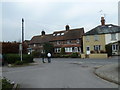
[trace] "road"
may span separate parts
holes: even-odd
[[[93,59],[75,59],[65,58],[67,59],[54,58],[53,60],[52,58],[52,63],[46,63],[44,65],[41,61],[41,59],[35,59],[35,60],[37,63],[37,65],[27,66],[23,67],[19,67],[13,68],[3,67],[3,75],[12,81],[13,81],[19,84],[21,88],[118,88],[118,85],[111,83],[100,78],[95,75],[94,76],[93,70],[94,72],[94,67],[95,67],[107,64],[117,63],[118,61],[119,60],[115,58],[111,59],[106,59],[102,60],[98,59],[99,60]]]

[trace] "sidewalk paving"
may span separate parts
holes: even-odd
[[[118,80],[120,78],[120,76],[118,75],[118,64],[116,63],[116,64],[104,65],[104,66],[99,67],[99,68],[95,69],[95,72],[94,73],[101,78],[105,79],[106,80],[120,85],[120,80]],[[120,67],[120,66],[119,66]],[[119,69],[120,69],[120,68]]]

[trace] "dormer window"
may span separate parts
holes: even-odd
[[[56,35],[59,36],[61,34],[59,33]]]
[[[56,34],[53,34],[53,36],[56,36]]]
[[[76,43],[80,43],[80,40],[78,39],[77,38]]]
[[[64,33],[61,33],[61,35],[64,35]]]

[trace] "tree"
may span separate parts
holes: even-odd
[[[2,42],[2,53],[5,54],[11,53],[12,54],[18,54],[19,52],[19,44],[21,43],[17,42]],[[28,45],[24,43],[23,44],[23,53],[27,53],[27,51]]]
[[[61,49],[61,55],[64,55],[65,53],[65,48],[63,46]]]
[[[49,43],[44,43],[43,46],[43,48],[46,54],[49,53],[53,53],[54,49],[54,48],[53,44]]]
[[[107,56],[112,56],[112,46],[113,45],[109,44],[105,46],[107,54],[109,55]]]

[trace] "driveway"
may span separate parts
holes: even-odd
[[[41,59],[35,59],[35,60],[37,63],[37,65],[27,66],[23,67],[19,67],[13,68],[3,67],[3,75],[12,81],[14,81],[19,84],[21,88],[118,88],[118,85],[113,83],[111,83],[102,79],[97,77],[97,76],[93,74],[94,68],[95,67],[107,64],[116,63],[119,61],[116,59],[102,60],[78,59],[64,59],[54,58],[53,60],[52,58],[52,63],[47,63],[43,64],[41,61]]]

